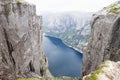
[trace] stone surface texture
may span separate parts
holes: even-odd
[[[16,78],[21,77],[38,77],[36,78],[45,77],[49,75],[48,72],[47,63],[48,65],[45,55],[43,54],[42,47],[42,34],[41,21],[41,17],[36,15],[36,9],[35,5],[29,4],[23,1],[19,0],[0,0],[0,79],[5,80],[16,80]]]
[[[101,65],[99,66],[97,70],[94,71],[90,74],[84,77],[83,76],[83,80],[120,80],[120,61],[116,62],[110,61],[106,61]],[[96,75],[95,73],[96,71]]]
[[[96,69],[96,67],[104,61],[106,60],[119,61],[120,61],[120,10],[119,12],[120,6],[120,1],[117,2],[105,8],[97,13],[93,15],[91,22],[91,33],[87,48],[86,49],[83,55],[83,73],[87,73],[87,74],[91,72],[91,71]]]

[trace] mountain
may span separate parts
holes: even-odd
[[[83,72],[89,73],[93,70],[95,70],[98,65],[99,65],[104,61],[109,60],[113,61],[117,62],[115,61],[120,61],[120,1],[116,2],[107,7],[106,7],[102,10],[93,15],[91,23],[91,32],[90,36],[91,35],[86,49],[84,53],[83,54]],[[106,79],[105,79],[103,80],[108,80]]]
[[[62,39],[64,43],[72,47],[73,47],[78,50],[83,51],[83,48],[86,46],[88,38],[89,38],[90,30],[91,29],[90,26],[90,21],[92,13],[88,13],[76,12],[66,12],[64,13],[46,13],[45,15],[45,13],[42,15],[43,17],[42,16],[43,20],[43,32],[49,35]]]
[[[82,69],[82,53],[79,52],[70,47],[66,46],[62,41],[62,40],[51,36],[45,35],[43,38],[43,45],[44,51],[47,57],[49,65],[49,69],[52,74],[56,77],[56,76],[59,77],[65,76],[74,77],[80,77]]]
[[[25,2],[22,0],[0,0],[0,80],[17,80],[17,78],[26,77],[30,77],[41,78],[46,77],[46,78],[51,76],[48,72],[47,64],[47,60],[44,54],[43,53],[41,46],[42,42],[41,20],[41,17],[36,15],[35,10],[36,12],[35,5],[31,5],[26,2]]]

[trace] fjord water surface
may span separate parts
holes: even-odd
[[[49,66],[49,69],[52,74],[57,77],[64,76],[76,77],[80,77],[80,75],[82,67],[81,68],[82,64],[82,53],[81,53],[70,47],[69,47],[62,42],[62,40],[51,36],[45,35],[43,37],[43,45],[44,51],[47,57]]]

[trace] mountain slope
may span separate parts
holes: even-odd
[[[73,12],[69,12],[67,13],[55,13],[43,14],[43,32],[49,34],[47,35],[51,35],[59,38],[63,40],[64,43],[70,46],[82,51],[83,49],[86,45],[87,41],[89,37],[90,31],[90,20],[92,13],[87,13]]]

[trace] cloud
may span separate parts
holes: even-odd
[[[118,0],[27,0],[25,1],[31,2],[35,4],[36,4],[37,8],[37,12],[39,15],[39,13],[47,11],[52,12],[57,12],[72,11],[82,11],[91,12],[95,12],[103,8],[104,7],[105,7]]]

